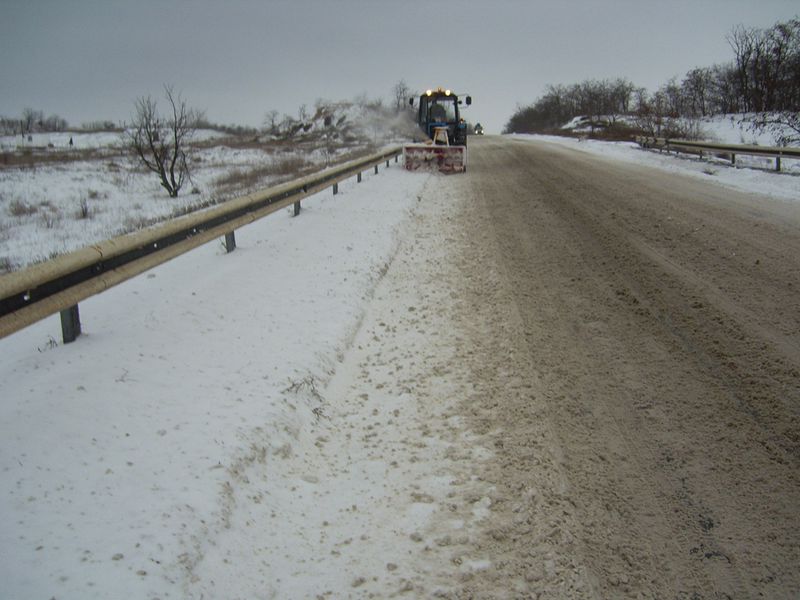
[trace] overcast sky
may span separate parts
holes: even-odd
[[[211,122],[260,126],[269,110],[296,115],[300,104],[312,106],[317,99],[346,100],[361,94],[389,99],[393,85],[403,78],[414,91],[441,85],[474,96],[467,117],[498,133],[518,105],[533,103],[547,84],[579,82],[584,79],[624,77],[651,90],[695,67],[730,61],[733,57],[724,36],[737,24],[763,28],[800,14],[798,0],[391,0],[0,0],[0,116],[18,116],[26,106],[64,117],[73,125],[98,119],[129,120],[136,97],[161,94],[163,84],[171,82],[191,106],[205,111]]]

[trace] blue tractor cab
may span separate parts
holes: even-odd
[[[463,103],[458,96],[449,90],[439,88],[435,90],[428,90],[420,96],[417,114],[417,122],[421,130],[427,139],[440,143],[441,137],[436,135],[436,129],[446,128],[449,145],[466,146],[467,140],[467,127],[465,122],[460,116],[459,106]],[[471,105],[472,101],[471,96],[467,95],[463,101],[466,105]],[[409,104],[414,105],[413,97]]]

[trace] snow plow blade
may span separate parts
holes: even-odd
[[[437,170],[445,173],[466,172],[467,152],[466,146],[459,146],[424,144],[412,144],[404,146],[403,153],[404,165],[406,169],[411,171],[420,170]]]

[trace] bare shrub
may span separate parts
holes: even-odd
[[[307,391],[311,396],[321,402],[323,398],[318,388],[316,379],[313,375],[309,375],[299,380],[294,380],[289,377],[289,384],[287,388],[283,390],[284,393],[291,392],[295,394],[298,394],[303,391]]]
[[[47,229],[54,229],[61,222],[61,217],[57,210],[49,210],[41,212],[40,217],[41,222],[43,227]]]
[[[14,270],[14,266],[10,258],[6,256],[0,256],[0,273],[8,273]]]
[[[79,206],[76,217],[80,220],[90,219],[93,216],[89,206],[88,199],[84,197],[82,197],[79,202]]]
[[[706,137],[705,133],[702,128],[698,119],[690,118],[679,118],[675,119],[666,119],[662,131],[664,137],[677,139],[692,140],[700,140]]]
[[[296,395],[305,394],[320,404],[311,409],[311,411],[317,419],[326,418],[323,405],[325,401],[318,387],[316,378],[312,375],[308,375],[300,380],[289,379],[289,386],[283,390],[286,393],[292,393]]]
[[[287,157],[280,159],[273,164],[270,169],[271,173],[270,174],[278,176],[297,175],[309,166],[309,162],[304,158],[295,156],[296,157]]]
[[[800,111],[790,111],[766,113],[760,113],[755,115],[751,118],[745,118],[742,122],[749,125],[750,131],[758,133],[766,132],[772,135],[773,138],[778,146],[796,146],[800,145]]]
[[[266,184],[272,180],[294,178],[306,173],[313,166],[307,159],[297,156],[292,156],[279,159],[269,164],[247,168],[237,168],[215,180],[215,187],[219,190],[230,193],[245,190],[255,189]]]
[[[143,229],[151,224],[151,221],[144,217],[128,216],[123,219],[123,227],[124,231],[134,231],[138,230]]]
[[[221,188],[226,188],[244,186],[248,180],[251,181],[257,176],[254,175],[257,170],[264,169],[263,168],[247,170],[238,168],[232,170],[226,174],[221,176],[216,179],[216,185]]]
[[[23,200],[16,199],[11,201],[8,207],[9,214],[14,217],[19,217],[30,216],[38,212],[38,207],[30,205]]]

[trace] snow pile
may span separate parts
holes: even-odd
[[[288,139],[301,143],[325,142],[329,144],[343,144],[347,145],[356,143],[379,145],[390,143],[399,143],[410,138],[415,128],[409,112],[405,111],[397,112],[379,102],[363,98],[352,101],[331,102],[319,101],[311,114],[302,115],[297,118],[286,116],[276,126],[276,130],[268,134],[269,139]]]
[[[772,135],[768,132],[753,131],[749,126],[747,120],[755,115],[737,114],[730,115],[717,115],[699,119],[699,124],[704,136],[703,140],[728,144],[775,146],[775,141]]]
[[[570,121],[561,126],[561,130],[570,131],[574,133],[587,133],[591,132],[598,127],[608,127],[611,122],[609,117],[600,116],[593,119],[592,117],[581,115],[572,118]],[[625,118],[621,116],[621,120]]]

